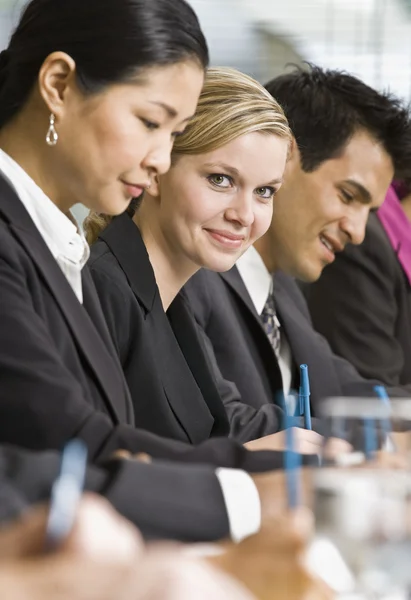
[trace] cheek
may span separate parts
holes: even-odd
[[[208,190],[203,190],[198,186],[192,186],[191,188],[187,186],[186,193],[182,203],[183,204],[182,209],[187,221],[192,223],[194,225],[201,225],[218,220],[223,217],[224,211],[215,194],[210,194]]]
[[[99,131],[96,143],[107,149],[107,159],[113,164],[124,162],[125,169],[140,165],[144,158],[148,150],[148,141],[145,136],[144,132],[139,132],[135,126],[133,131],[133,129],[120,126],[116,127],[116,123],[111,123],[112,127],[107,127]]]
[[[159,216],[163,224],[166,229],[187,229],[187,224],[195,220],[196,210],[195,202],[192,195],[186,186],[167,185],[162,188],[160,201],[160,211]]]
[[[141,125],[133,118],[126,118],[120,114],[116,115],[115,113],[108,116],[106,112],[102,112],[95,115],[93,119],[88,123],[84,123],[85,137],[90,153],[104,163],[106,169],[111,170],[116,167],[127,170],[139,165],[147,154],[149,141],[148,134],[143,125]]]

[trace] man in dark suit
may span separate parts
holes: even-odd
[[[381,220],[376,213],[369,217],[364,243],[359,246],[349,245],[323,273],[319,280],[303,288],[315,327],[329,342],[334,351],[352,362],[364,377],[377,377],[387,385],[394,386],[403,385],[411,394],[411,285],[409,275],[401,262],[401,253],[407,246],[407,239],[403,245],[399,239],[393,247]],[[407,237],[411,232],[411,223],[408,224]]]
[[[394,173],[405,174],[411,163],[411,128],[407,111],[394,99],[373,90],[354,77],[336,72],[313,68],[307,72],[297,71],[278,77],[265,86],[284,108],[294,134],[294,143],[282,186],[274,199],[273,221],[269,230],[238,262],[236,267],[226,273],[199,272],[185,287],[199,324],[212,349],[223,376],[234,384],[238,390],[221,387],[232,429],[236,432],[240,424],[249,436],[260,437],[278,429],[278,408],[275,404],[279,392],[298,387],[298,366],[305,362],[309,367],[312,409],[315,415],[319,400],[329,396],[352,395],[373,395],[373,382],[363,379],[351,364],[334,355],[326,341],[313,328],[305,301],[293,277],[308,281],[318,278],[322,270],[348,242],[358,244],[362,242],[369,212],[381,206]]]

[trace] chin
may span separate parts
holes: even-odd
[[[229,270],[234,266],[240,255],[240,252],[222,252],[213,248],[209,251],[205,248],[197,253],[195,263],[203,268],[216,272],[225,272]]]
[[[291,269],[290,275],[301,281],[305,283],[312,283],[316,281],[320,278],[323,269],[314,265],[310,265],[304,264],[306,265],[295,265],[295,268]],[[284,271],[287,272],[287,270]]]
[[[306,272],[308,271],[301,272],[295,276],[301,281],[307,283],[313,283],[319,279],[322,273],[322,270],[316,270],[318,271],[314,271]]]
[[[216,261],[218,260],[210,261],[212,260],[203,263],[203,268],[216,272],[225,272],[230,270],[235,264],[236,260],[229,260],[231,261],[224,260]]]
[[[131,200],[127,200],[123,197],[115,198],[112,197],[107,201],[103,198],[96,201],[96,206],[92,206],[92,210],[96,211],[96,212],[108,215],[115,216],[119,215],[126,211],[130,204]]]

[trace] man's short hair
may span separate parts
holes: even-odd
[[[264,86],[282,106],[289,122],[300,151],[302,168],[307,172],[315,170],[325,161],[339,156],[352,136],[363,129],[376,139],[391,157],[397,178],[408,178],[411,173],[411,126],[409,109],[398,98],[391,94],[378,92],[357,78],[347,73],[335,70],[325,70],[311,64],[308,69],[295,68],[292,72],[276,77]]]

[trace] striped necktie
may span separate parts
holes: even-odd
[[[276,313],[273,291],[270,291],[262,312],[261,315],[261,319],[265,330],[277,358],[278,360],[280,356],[281,337],[280,328],[280,324],[277,318]]]

